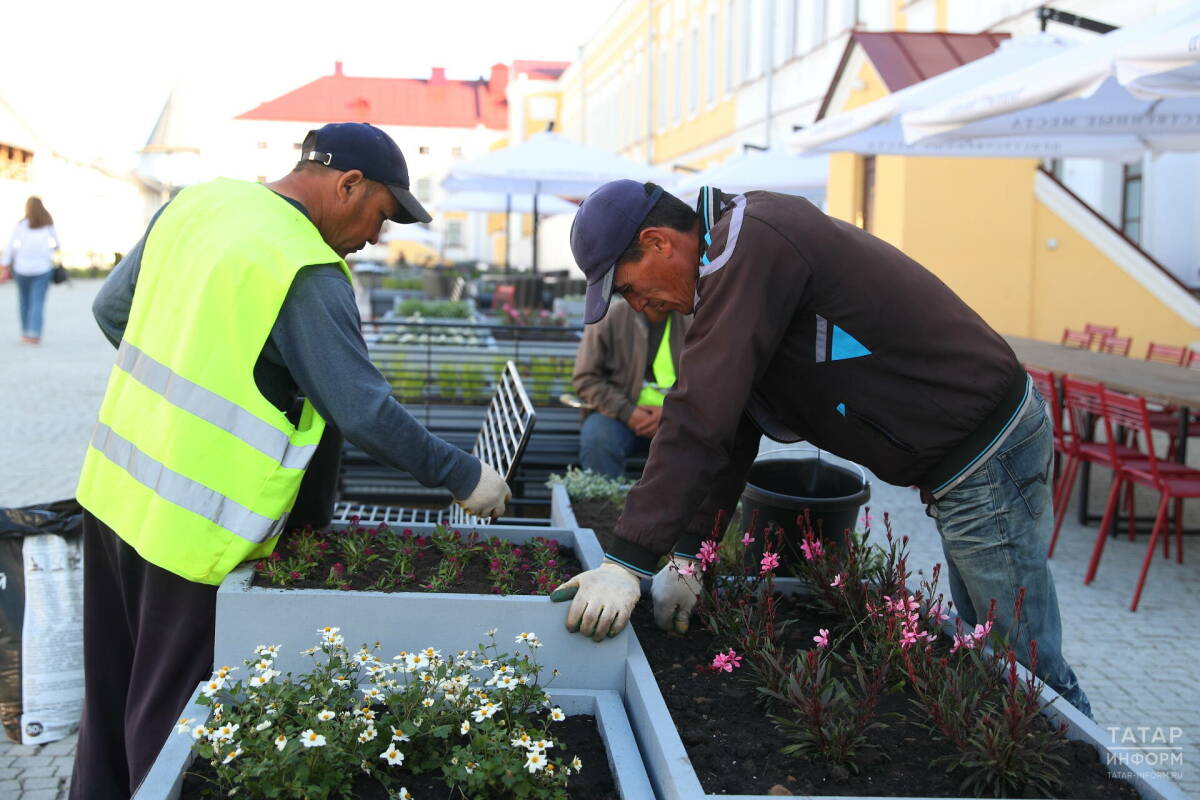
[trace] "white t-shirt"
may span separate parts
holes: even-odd
[[[36,229],[30,229],[27,220],[22,219],[16,226],[0,260],[0,264],[9,264],[11,259],[13,273],[21,275],[39,275],[50,271],[53,266],[53,253],[59,247],[55,227],[51,225]]]

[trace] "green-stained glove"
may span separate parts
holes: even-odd
[[[606,560],[600,567],[578,574],[556,589],[550,596],[552,601],[559,602],[572,599],[567,615],[566,626],[570,632],[580,632],[596,641],[618,634],[628,623],[630,615],[640,596],[640,575],[616,562]]]

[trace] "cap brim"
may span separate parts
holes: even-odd
[[[593,324],[600,321],[606,314],[610,304],[612,288],[616,265],[614,263],[600,279],[587,286],[585,297],[584,320],[585,324]]]
[[[399,204],[400,209],[396,215],[391,218],[395,222],[405,224],[418,222],[425,223],[431,222],[432,218],[411,192],[399,186],[388,184],[389,189]]]

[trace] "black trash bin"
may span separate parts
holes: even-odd
[[[755,542],[751,550],[756,558],[761,555],[764,529],[772,523],[782,528],[785,540],[784,555],[798,553],[803,534],[803,517],[806,511],[815,532],[827,541],[841,545],[844,530],[854,529],[860,507],[870,499],[870,486],[862,468],[849,462],[835,462],[811,452],[799,451],[793,456],[784,451],[781,456],[761,458],[752,465],[742,497],[743,526],[748,529],[753,518]]]

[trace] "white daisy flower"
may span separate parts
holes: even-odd
[[[274,739],[274,744],[278,750],[282,751],[286,745],[288,740],[286,736],[282,733]]]
[[[582,768],[582,763],[579,757],[575,755],[570,763],[571,768],[576,772],[579,772]]]
[[[301,655],[312,655],[316,653],[317,649],[316,647],[312,647],[305,650],[301,651]]]
[[[202,693],[207,697],[211,698],[224,687],[225,682],[224,678],[213,678],[205,684]]]
[[[272,720],[265,720],[254,727],[255,732],[260,732],[269,728],[272,724]]]
[[[469,761],[463,766],[468,775],[473,773],[476,766],[477,766],[476,762]]]
[[[501,704],[487,702],[471,713],[476,722],[481,722],[492,717],[501,707]]]
[[[405,757],[403,753],[396,748],[395,744],[390,744],[388,748],[384,752],[379,755],[380,758],[386,760],[389,765],[399,765],[403,764]]]
[[[340,687],[345,687],[350,685],[350,681],[343,676],[339,675],[331,679],[334,684]]]
[[[176,725],[176,731],[181,734],[190,732],[191,728],[190,723],[192,722],[192,718],[188,718],[184,717],[179,719]]]
[[[536,751],[530,751],[524,766],[531,774],[542,770],[546,767],[547,761],[546,757],[540,752]]]
[[[317,715],[319,721],[328,721],[333,720],[336,716],[335,712],[325,709],[320,711]]]
[[[430,707],[434,705],[434,700],[431,698],[426,698],[421,701],[422,707]]]
[[[413,796],[405,787],[401,787],[399,791],[397,796],[397,800],[413,800]]]
[[[226,666],[222,666],[215,671],[213,677],[223,679],[228,677],[231,672],[236,670],[237,668]]]
[[[549,712],[551,720],[555,722],[560,722],[565,720],[566,716],[559,707],[554,707]]]
[[[383,699],[383,693],[377,688],[374,687],[362,690],[365,700],[369,700],[378,701]]]
[[[211,732],[205,725],[201,724],[194,727],[191,732],[193,740],[198,740],[208,736]]]
[[[212,740],[216,742],[231,741],[235,733],[239,729],[240,725],[227,723],[216,730],[211,735]]]
[[[259,688],[270,682],[260,675],[256,675],[251,677],[247,683],[251,688]]]
[[[260,672],[271,669],[273,665],[273,660],[262,658],[251,667]]]
[[[512,739],[510,743],[513,747],[522,748],[528,748],[533,739],[526,733],[523,731],[518,734],[516,738]]]
[[[326,639],[340,632],[340,627],[326,626],[317,630],[318,635],[319,635]]]
[[[464,720],[460,726],[460,735],[465,735],[469,732],[470,728],[470,721]]]
[[[228,764],[234,760],[238,756],[243,752],[241,747],[239,746],[234,750],[232,751],[223,759],[222,764]]]
[[[362,731],[357,738],[360,743],[366,743],[376,738],[377,732],[375,728],[370,725]]]
[[[307,729],[300,735],[302,743],[306,748],[325,746],[326,742],[325,737],[311,729]]]
[[[545,750],[553,747],[554,745],[552,741],[543,739],[539,739],[531,742],[529,746],[533,749],[544,752]]]
[[[410,738],[402,728],[392,728],[392,735],[391,737],[393,741],[404,742],[410,741]]]
[[[497,633],[498,628],[492,628],[485,632],[485,636],[490,637],[488,638],[494,637]]]
[[[517,680],[509,676],[504,676],[496,679],[496,688],[503,690],[510,690],[518,684]]]

